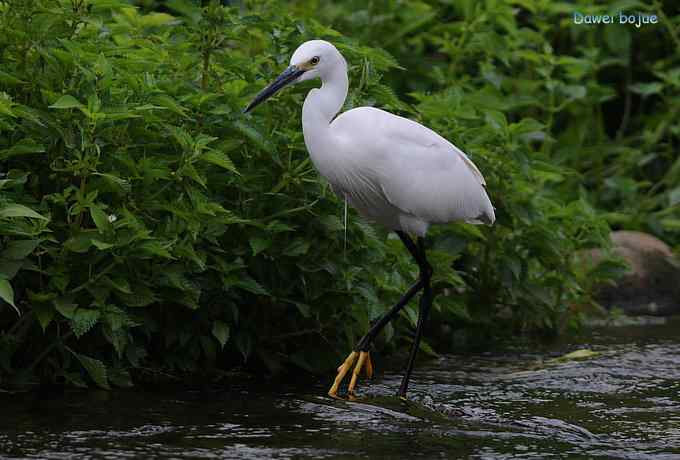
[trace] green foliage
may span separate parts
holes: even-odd
[[[485,337],[510,331],[559,330],[571,305],[588,301],[589,279],[570,257],[579,248],[602,244],[610,225],[649,229],[678,242],[678,136],[678,46],[664,44],[655,34],[677,41],[677,18],[663,16],[662,24],[648,29],[574,27],[568,20],[570,6],[543,1],[427,2],[246,2],[238,8],[213,2],[202,8],[188,0],[127,2],[123,0],[0,0],[0,7],[0,292],[0,386],[60,380],[73,385],[128,386],[132,375],[195,373],[247,363],[276,373],[290,363],[311,371],[328,370],[411,283],[417,273],[398,240],[350,215],[345,227],[344,207],[317,176],[305,150],[298,116],[304,90],[287,90],[249,116],[240,113],[251,97],[284,67],[297,44],[316,37],[334,41],[350,63],[351,90],[346,107],[373,104],[426,123],[466,151],[485,174],[499,220],[493,229],[450,224],[433,231],[431,258],[438,297],[434,320]],[[383,335],[388,344],[407,344],[416,311],[412,307]],[[632,46],[633,38],[644,41],[644,57]],[[609,9],[582,4],[583,13]],[[648,9],[629,1],[620,8]]]

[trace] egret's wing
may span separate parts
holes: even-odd
[[[458,220],[474,223],[492,223],[495,219],[493,208],[484,188],[485,180],[476,166],[460,149],[430,129],[410,120],[377,109],[361,110],[353,124],[356,131],[357,121],[368,127],[372,141],[372,168],[385,196],[390,203],[404,212],[433,223],[440,223]]]

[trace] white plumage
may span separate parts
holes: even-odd
[[[322,80],[322,87],[310,91],[303,106],[302,119],[305,142],[315,167],[329,182],[336,193],[347,200],[360,214],[393,230],[400,230],[424,237],[430,224],[457,221],[492,224],[495,219],[493,208],[484,188],[484,178],[472,161],[457,147],[430,129],[415,122],[372,107],[361,107],[345,112],[333,119],[344,103],[348,90],[347,67],[344,59],[332,44],[317,39],[301,45],[291,59],[291,66],[301,66],[315,56],[320,58],[314,70]],[[300,80],[317,77],[305,72]]]
[[[363,195],[372,194],[367,207],[363,201],[355,199],[356,190],[363,188],[355,184],[331,183],[347,193],[349,202],[364,215],[394,230],[400,230],[424,236],[430,223],[443,223],[453,221],[464,221],[474,223],[492,223],[495,219],[493,208],[484,188],[485,181],[480,172],[464,153],[433,131],[412,121],[378,109],[366,107],[352,110],[343,114],[330,125],[338,137],[348,139],[342,142],[348,157],[356,160],[347,165],[347,176],[357,175],[365,177]]]
[[[422,333],[434,296],[431,284],[432,269],[427,260],[424,238],[430,224],[456,221],[492,224],[495,219],[494,210],[485,189],[485,180],[478,169],[460,149],[430,129],[415,122],[372,107],[355,108],[336,117],[346,98],[349,84],[346,61],[332,44],[319,39],[303,43],[292,56],[289,67],[273,82],[258,94],[247,108],[246,113],[288,84],[320,77],[323,86],[310,91],[303,104],[302,119],[304,139],[312,160],[319,173],[327,179],[335,192],[364,216],[396,232],[420,268],[420,278],[404,295],[396,305],[374,324],[338,369],[338,374],[328,394],[337,398],[340,383],[355,365],[347,393],[353,394],[358,375],[364,368],[370,376],[373,371],[368,349],[376,336],[399,312],[418,291],[422,290],[417,327],[409,360],[398,394],[405,397]],[[418,235],[415,243],[409,234]]]

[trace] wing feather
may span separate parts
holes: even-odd
[[[361,107],[344,113],[333,122],[333,127],[342,133],[351,150],[356,156],[356,169],[360,169],[363,175],[369,175],[374,183],[378,185],[384,199],[401,212],[430,223],[442,223],[456,221],[491,224],[495,219],[494,210],[485,189],[486,182],[480,171],[464,152],[432,130],[415,122],[375,108]]]
[[[495,219],[493,208],[485,189],[486,182],[480,171],[464,152],[435,132],[426,127],[407,119],[383,112],[388,115],[383,131],[392,141],[394,152],[390,153],[391,161],[386,161],[385,168],[381,183],[384,194],[394,206],[432,223],[441,223],[453,221],[464,221],[472,223],[492,223]]]

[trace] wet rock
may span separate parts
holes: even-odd
[[[630,315],[649,315],[662,316],[680,313],[680,263],[674,256],[669,246],[658,238],[645,233],[633,231],[616,231],[611,234],[613,253],[624,259],[629,268],[625,275],[618,279],[614,285],[601,286],[597,288],[596,300],[607,308],[618,307]],[[583,261],[596,265],[606,256],[602,249],[593,249],[579,254]]]

